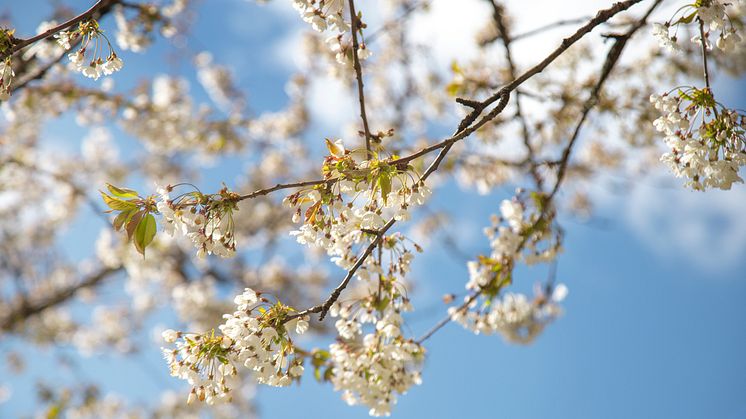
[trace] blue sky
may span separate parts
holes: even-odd
[[[627,196],[604,200],[597,217],[608,222],[583,222],[565,217],[560,219],[566,230],[565,252],[559,258],[558,279],[570,287],[564,315],[530,347],[509,345],[496,336],[476,336],[455,325],[449,325],[430,340],[422,384],[400,398],[393,417],[406,418],[662,418],[746,418],[746,357],[746,327],[742,326],[746,313],[746,229],[742,211],[746,198],[746,186],[736,185],[732,192],[695,193],[678,189],[662,189],[647,181]],[[300,24],[276,5],[261,7],[243,0],[217,0],[201,3],[189,47],[214,53],[216,61],[233,66],[254,110],[279,109],[285,101],[283,86],[292,69],[286,56],[276,51],[276,45],[288,45]],[[58,376],[61,383],[74,379],[72,371],[55,368],[54,356],[65,354],[81,365],[83,374],[134,402],[151,400],[164,387],[184,390],[180,383],[170,377],[155,343],[134,360],[111,355],[84,358],[68,348],[29,350],[37,360],[26,377],[10,377],[13,397],[0,407],[0,417],[12,417],[33,412],[33,399],[30,395],[35,376]],[[442,294],[462,290],[466,277],[465,264],[434,243],[415,262],[413,275],[419,283],[413,300],[418,309],[407,324],[417,336],[442,317],[445,307],[437,302]],[[367,408],[347,406],[329,385],[316,384],[309,375],[302,386],[285,389],[259,388],[257,401],[262,417],[367,418]],[[469,254],[484,253],[488,244],[480,231],[506,194],[499,192],[484,198],[448,182],[433,198],[433,208],[451,208],[458,201],[463,221],[453,223],[450,230]],[[154,72],[180,73],[194,82],[194,76],[184,65],[152,64],[151,58],[168,50],[160,43],[145,55],[122,54],[127,66],[116,80],[119,86],[128,86]],[[31,32],[47,9],[41,0],[18,4],[4,3],[23,34]],[[745,81],[721,80],[715,88],[731,106],[746,108]],[[518,269],[517,288],[524,290],[547,276],[545,268]],[[235,161],[208,172],[203,181],[217,183],[242,166]],[[199,100],[207,100],[195,82],[192,88]],[[0,344],[17,348],[21,343],[11,339]],[[323,136],[328,127],[322,124],[313,128]],[[226,31],[225,37],[215,36],[216,26]],[[81,243],[80,255],[93,247]],[[593,8],[597,2],[577,2]],[[110,19],[102,26],[114,28]],[[168,316],[158,320],[167,324]]]

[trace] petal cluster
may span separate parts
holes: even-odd
[[[746,118],[736,111],[721,107],[715,101],[708,89],[689,88],[685,90],[681,89],[675,94],[652,95],[650,99],[655,108],[662,113],[654,122],[655,128],[665,136],[664,141],[670,150],[661,156],[660,160],[665,163],[676,177],[682,177],[688,179],[686,185],[698,191],[713,188],[728,190],[735,183],[743,183],[743,179],[739,176],[739,169],[746,164]]]
[[[291,309],[278,302],[271,304],[252,289],[247,288],[233,300],[237,309],[234,313],[224,315],[224,323],[218,327],[221,333],[190,334],[169,330],[162,332],[165,343],[173,344],[176,348],[164,348],[163,353],[170,367],[171,375],[187,381],[192,387],[187,402],[202,401],[211,404],[230,402],[232,390],[237,387],[239,371],[248,371],[256,382],[272,386],[286,386],[303,374],[302,360],[296,356],[296,352],[289,330],[297,334],[303,334],[308,328],[307,318],[299,318],[284,324],[283,319]]]

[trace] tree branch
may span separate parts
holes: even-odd
[[[354,0],[349,0],[348,2],[350,10],[351,20],[352,50],[353,64],[356,75],[358,95],[360,110],[360,115],[363,123],[365,139],[366,149],[370,154],[371,148],[371,135],[370,131],[365,107],[364,90],[362,70],[358,54],[358,50],[359,46],[357,36],[357,31],[361,29],[360,25],[360,21],[356,14],[354,4]]]
[[[265,195],[278,190],[285,189],[302,187],[319,185],[321,184],[334,182],[337,179],[330,179],[326,180],[314,180],[291,183],[283,184],[276,184],[275,186],[263,189],[258,190],[251,193],[239,196],[236,200],[237,202]]]
[[[376,39],[391,27],[404,20],[415,11],[420,8],[423,8],[429,5],[432,2],[429,0],[425,0],[413,4],[409,4],[405,5],[402,14],[395,19],[390,20],[386,22],[380,27],[366,37],[366,43],[369,44],[373,43]]]
[[[15,42],[11,48],[0,55],[0,60],[2,60],[13,54],[23,48],[36,42],[47,38],[55,34],[89,18],[94,15],[97,11],[103,7],[115,4],[119,0],[99,0],[90,8],[81,14],[38,35],[25,39],[15,39]]]
[[[580,18],[561,20],[541,26],[536,28],[514,36],[512,37],[512,41],[515,41],[527,38],[536,35],[545,31],[564,26],[578,24],[582,23],[590,19],[592,17],[580,17]]]
[[[710,83],[710,76],[708,64],[708,58],[706,37],[706,33],[704,27],[704,23],[700,17],[696,18],[699,22],[699,27],[703,64],[703,74],[705,82],[706,87],[708,94],[712,95],[712,91]],[[713,106],[711,109],[715,116],[718,117],[718,112],[717,107]]]
[[[14,329],[16,325],[32,316],[40,313],[73,297],[81,289],[92,287],[97,285],[111,275],[122,270],[122,268],[111,268],[105,267],[74,285],[58,290],[50,295],[30,301],[25,299],[15,307],[10,309],[9,314],[0,319],[0,330],[5,331],[10,331]]]
[[[356,272],[370,255],[382,239],[385,233],[397,222],[392,218],[377,232],[374,240],[370,243],[362,254],[358,258],[356,262],[348,272],[340,283],[334,290],[324,303],[315,306],[286,317],[285,321],[288,321],[314,313],[320,313],[319,321],[323,320],[331,306],[336,302],[340,295]]]
[[[656,0],[646,13],[637,22],[634,26],[621,36],[615,38],[615,41],[609,51],[602,67],[600,77],[583,106],[581,117],[577,124],[571,137],[561,156],[557,179],[549,197],[550,201],[556,195],[564,178],[572,149],[587,118],[590,112],[596,106],[601,91],[612,70],[617,63],[628,41],[639,29],[645,25],[647,20],[650,15],[658,6],[663,0]]]
[[[516,78],[516,67],[512,56],[511,45],[512,40],[508,31],[505,19],[504,7],[495,0],[490,0],[493,10],[493,18],[503,45],[505,58],[508,64],[509,76],[512,81]],[[516,116],[520,122],[522,138],[527,154],[525,159],[533,164],[534,154],[534,150],[531,144],[527,120],[522,112],[521,105],[521,93],[517,90],[515,99]],[[541,177],[535,165],[531,164],[529,170],[538,189],[541,190],[543,182]]]

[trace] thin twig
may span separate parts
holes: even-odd
[[[332,182],[336,179],[330,179],[328,180],[315,180],[298,182],[283,184],[276,184],[275,186],[262,189],[255,191],[251,193],[239,196],[235,201],[242,201],[247,199],[251,199],[256,197],[266,195],[272,192],[283,189],[296,188],[300,187],[313,186]]]
[[[388,21],[381,26],[366,37],[366,44],[370,44],[374,42],[377,38],[394,25],[398,24],[409,16],[413,12],[420,8],[424,7],[430,4],[430,0],[426,1],[421,1],[410,5],[406,5],[401,15],[394,19]]]
[[[541,26],[537,28],[519,34],[512,37],[512,41],[515,41],[527,38],[536,35],[545,31],[564,26],[578,24],[583,23],[591,18],[587,16],[573,19],[561,20]]]
[[[511,80],[516,79],[516,67],[513,58],[511,47],[512,40],[508,31],[505,19],[504,7],[495,0],[489,0],[493,8],[493,18],[498,31],[499,37],[502,41],[504,49],[504,56],[508,64],[509,76]],[[523,143],[526,149],[526,160],[533,164],[534,152],[530,139],[527,118],[522,114],[521,101],[521,93],[517,90],[515,101],[516,114],[515,117],[519,120]],[[531,164],[529,170],[538,190],[543,190],[543,181],[535,165]]]
[[[35,80],[38,80],[44,77],[51,69],[53,67],[59,63],[67,54],[67,51],[64,52],[46,64],[38,70],[32,75],[24,79],[17,84],[12,85],[10,89],[11,92],[14,92],[25,87],[29,83]]]
[[[416,341],[416,343],[421,344],[428,339],[444,326],[450,322],[452,318],[450,313],[449,315],[443,318],[430,329],[426,332],[419,338]],[[456,313],[465,310],[481,293],[472,293],[455,311]]]
[[[50,295],[39,298],[37,300],[27,301],[15,308],[11,308],[5,316],[0,321],[0,330],[9,331],[13,329],[17,323],[36,314],[40,313],[49,308],[69,299],[75,295],[78,290],[91,287],[96,285],[111,275],[122,270],[122,268],[110,268],[106,267],[75,284],[63,289],[57,290]]]
[[[706,39],[706,34],[704,28],[704,24],[701,18],[698,17],[699,25],[700,37],[702,53],[704,78],[708,94],[712,95],[712,92],[710,82],[710,77],[708,65],[708,59]],[[717,118],[718,112],[716,107],[712,107],[712,110]]]
[[[118,0],[99,0],[91,7],[86,11],[79,15],[42,33],[27,39],[15,39],[13,46],[2,54],[0,54],[0,60],[2,60],[18,51],[19,50],[40,40],[45,39],[55,34],[91,17],[99,9],[107,5],[116,3]]]
[[[650,15],[658,6],[663,0],[656,0],[646,13],[637,22],[637,23],[624,34],[616,38],[614,43],[608,52],[602,68],[600,77],[583,106],[583,110],[581,116],[567,145],[563,151],[556,181],[554,186],[549,196],[550,201],[556,195],[564,178],[569,161],[570,154],[582,128],[590,112],[597,103],[603,86],[620,57],[622,52],[628,41],[639,29],[645,25],[647,20]]]
[[[314,313],[320,313],[319,321],[322,321],[328,312],[332,305],[336,302],[340,295],[356,272],[370,255],[382,239],[385,233],[395,224],[396,220],[392,218],[377,232],[374,240],[370,243],[362,254],[358,257],[356,262],[353,266],[347,273],[344,278],[334,290],[324,303],[315,306],[288,316],[284,319],[287,321]]]
[[[109,225],[110,221],[104,214],[104,210],[100,208],[96,201],[90,198],[84,189],[75,183],[68,177],[33,164],[24,162],[14,157],[11,157],[6,160],[6,163],[13,164],[38,173],[48,177],[58,182],[68,185],[76,196],[77,195],[82,198],[96,216],[100,218],[105,224]]]
[[[698,17],[699,23],[700,37],[703,61],[703,65],[704,77],[707,89],[710,90],[710,79],[708,65],[708,58],[707,51],[706,38],[703,21]]]
[[[359,46],[357,37],[357,33],[360,28],[360,21],[356,14],[354,4],[354,0],[349,0],[349,4],[351,19],[352,49],[353,64],[356,75],[358,95],[360,110],[360,115],[363,123],[366,148],[369,154],[371,151],[371,135],[370,131],[365,107],[364,90],[362,70],[358,54],[358,50]]]

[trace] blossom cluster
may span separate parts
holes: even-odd
[[[234,230],[233,212],[237,210],[236,202],[238,195],[230,191],[225,187],[216,194],[206,195],[197,190],[184,193],[172,198],[171,193],[175,190],[172,185],[157,188],[158,198],[156,206],[163,218],[166,233],[173,236],[176,231],[189,238],[198,250],[197,255],[201,257],[211,254],[227,257],[233,256],[236,249]]]
[[[344,0],[293,0],[293,6],[299,13],[303,20],[310,24],[315,31],[323,32],[329,29],[337,33],[326,38],[326,44],[335,55],[338,63],[345,66],[352,62],[352,43],[350,31],[352,26],[343,18],[344,6]],[[359,59],[364,60],[370,57],[372,54],[363,41],[358,47],[356,52]],[[360,31],[361,25],[356,25],[356,30]],[[361,19],[358,15],[355,19]]]
[[[330,346],[329,351],[317,352],[314,361],[317,372],[322,365],[327,368],[322,377],[331,382],[349,405],[366,405],[373,416],[389,415],[398,395],[403,394],[413,385],[420,383],[419,364],[424,358],[424,347],[402,335],[403,313],[411,310],[404,280],[414,256],[408,248],[409,239],[399,233],[385,235],[384,230],[391,221],[409,219],[412,206],[422,205],[432,192],[409,165],[396,163],[396,156],[380,160],[377,153],[364,150],[347,150],[340,140],[327,140],[328,155],[325,159],[322,171],[326,182],[290,195],[284,200],[294,211],[293,221],[303,223],[299,229],[291,233],[300,243],[325,250],[337,265],[348,271],[357,267],[358,291],[346,289],[347,299],[332,306],[329,313],[333,317],[340,340]],[[376,243],[377,255],[359,256],[353,252],[357,244],[370,241]]]
[[[734,110],[726,109],[716,102],[709,89],[690,88],[679,89],[676,94],[651,95],[650,99],[653,104],[662,114],[654,123],[655,128],[666,136],[664,141],[671,151],[662,154],[661,159],[677,177],[688,178],[686,185],[696,190],[715,188],[726,190],[730,189],[733,183],[743,183],[743,179],[739,176],[739,169],[746,164],[746,117]]]
[[[362,404],[369,407],[369,415],[374,416],[390,416],[392,407],[397,402],[397,394],[405,394],[412,385],[420,385],[421,378],[418,366],[424,358],[424,348],[419,344],[401,337],[391,338],[381,331],[365,335],[362,341],[333,343],[330,347],[331,380],[335,389],[343,391],[343,399],[350,405]],[[389,327],[391,333],[398,332],[398,327]]]
[[[552,302],[559,302],[565,291],[564,285],[557,288],[558,294],[552,298],[546,298],[539,293],[534,303],[529,303],[525,297],[511,294],[505,295],[501,301],[498,297],[501,291],[512,283],[512,273],[516,262],[521,261],[527,264],[551,262],[561,250],[561,231],[553,225],[554,213],[545,196],[537,193],[531,194],[529,199],[520,191],[513,199],[502,201],[500,208],[501,216],[492,216],[492,226],[484,230],[490,241],[491,253],[487,256],[479,256],[477,260],[467,262],[469,278],[465,289],[472,291],[461,306],[449,308],[450,318],[476,333],[502,333],[508,340],[530,342],[548,320],[556,316],[558,312]]]
[[[142,197],[136,191],[107,184],[109,193],[100,192],[104,201],[111,210],[119,212],[113,221],[114,230],[125,230],[139,252],[144,255],[145,249],[154,239],[156,232],[156,222],[153,214],[159,213],[163,218],[165,232],[173,237],[177,231],[182,236],[189,238],[197,249],[197,256],[202,257],[211,254],[227,257],[233,256],[236,250],[233,213],[238,210],[237,203],[241,196],[224,187],[216,194],[204,194],[196,189],[170,197],[176,186],[169,185],[157,187],[157,195]]]
[[[344,8],[344,0],[330,0],[326,1],[308,0],[293,0],[293,6],[300,14],[303,20],[310,24],[315,31],[322,32],[331,28],[341,33],[349,31],[350,27],[345,21],[342,15]]]
[[[235,86],[231,72],[224,66],[218,65],[213,62],[212,55],[208,52],[200,52],[195,58],[195,63],[198,71],[197,76],[200,83],[213,101],[223,109],[238,114],[243,106],[243,97]]]
[[[329,312],[332,317],[337,318],[335,324],[340,340],[330,346],[328,353],[323,353],[328,368],[324,378],[329,380],[337,391],[342,391],[342,399],[350,405],[366,405],[373,416],[389,416],[399,394],[405,394],[411,386],[421,383],[419,368],[425,354],[424,348],[418,343],[405,337],[402,332],[403,319],[401,314],[411,311],[412,307],[406,293],[404,278],[409,271],[413,255],[404,248],[401,234],[395,234],[386,238],[383,247],[391,256],[381,253],[378,258],[369,258],[366,265],[368,271],[375,273],[375,278],[368,277],[363,283],[360,295],[334,304]],[[384,260],[392,261],[386,270],[381,266]]]
[[[500,206],[501,216],[492,215],[492,226],[485,229],[484,233],[490,241],[491,252],[489,256],[481,256],[476,260],[467,262],[470,278],[466,285],[467,290],[479,291],[489,289],[495,292],[512,281],[512,269],[516,262],[521,261],[529,265],[548,262],[554,259],[561,248],[561,233],[551,228],[552,213],[550,209],[544,209],[543,195],[533,194],[532,198],[535,208],[532,212],[528,201],[519,195],[512,200],[503,200]]]
[[[658,39],[660,46],[670,52],[677,52],[682,50],[682,46],[678,44],[677,34],[680,26],[692,23],[696,18],[711,31],[720,31],[715,45],[724,52],[734,51],[742,40],[742,38],[737,29],[730,20],[726,7],[729,3],[718,0],[701,0],[679,9],[672,19],[662,24],[657,23],[653,25],[653,34]],[[692,42],[698,45],[702,43],[702,34],[699,33],[691,38]],[[710,32],[704,32],[704,42],[708,49],[713,49],[708,37]],[[680,12],[680,17],[676,19]]]
[[[185,10],[188,0],[176,0],[160,8],[153,4],[144,4],[134,9],[138,12],[133,16],[126,16],[124,5],[116,5],[114,9],[114,15],[117,27],[116,42],[121,49],[137,52],[143,52],[152,42],[151,32],[158,26],[160,34],[167,38],[174,36],[177,32],[173,19]]]
[[[323,171],[327,183],[294,193],[285,198],[284,203],[295,210],[293,218],[295,222],[303,221],[303,225],[291,234],[302,244],[324,249],[336,264],[346,270],[352,269],[358,258],[353,252],[354,245],[374,236],[387,224],[387,219],[408,220],[412,206],[422,205],[431,194],[431,190],[412,171],[388,164],[386,160],[364,160],[366,150],[354,151],[346,150],[340,139],[334,142],[326,140],[330,154],[325,160]],[[358,272],[358,276],[367,274],[364,266]]]
[[[227,120],[217,120],[208,107],[195,104],[189,94],[189,85],[186,79],[159,75],[153,78],[150,92],[141,90],[127,103],[122,114],[124,120],[123,127],[141,140],[150,152],[162,155],[170,155],[176,152],[198,152],[201,159],[226,150],[234,150],[242,145],[238,130],[242,121],[231,118]]]
[[[278,302],[273,304],[252,289],[246,288],[243,293],[235,297],[236,312],[224,315],[225,322],[219,326],[220,334],[213,332],[199,334],[178,332],[170,329],[163,332],[163,340],[176,348],[164,348],[163,353],[170,367],[171,375],[188,381],[192,388],[187,402],[202,401],[211,404],[229,402],[237,383],[238,367],[243,366],[249,370],[257,382],[272,386],[287,386],[303,374],[302,359],[296,356],[296,351],[288,329],[302,335],[307,329],[309,324],[305,318],[298,318],[285,323],[285,318],[292,309]]]
[[[473,310],[478,304],[476,299],[463,309],[455,307],[449,308],[449,314],[452,320],[477,334],[488,334],[499,333],[508,341],[514,343],[527,344],[532,342],[543,331],[544,327],[558,317],[562,312],[559,303],[566,297],[567,289],[564,284],[560,284],[553,288],[551,295],[547,296],[541,288],[537,287],[534,298],[530,300],[525,294],[508,293],[499,299],[494,299],[477,311]]]
[[[56,34],[55,37],[59,45],[66,50],[72,49],[74,44],[80,41],[80,48],[76,51],[68,54],[71,66],[74,70],[79,72],[88,78],[97,79],[102,75],[109,75],[122,69],[123,67],[123,62],[114,51],[110,42],[99,26],[96,20],[91,19],[80,23],[77,29],[70,31],[63,31]],[[105,41],[109,52],[104,60],[99,54],[103,47]],[[89,59],[87,52],[93,49],[93,56]]]

